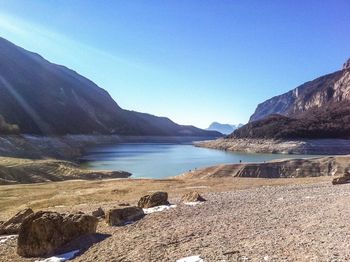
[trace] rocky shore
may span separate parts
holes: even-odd
[[[332,157],[321,157],[304,159],[300,159],[278,160],[261,163],[225,164],[198,169],[185,173],[178,177],[179,179],[200,178],[213,178],[236,177],[268,178],[288,178],[311,177],[319,177],[323,176],[336,177],[344,176],[348,171],[350,167],[350,156],[336,156]]]
[[[74,180],[78,179],[89,180],[97,179],[126,178],[131,177],[130,173],[123,171],[102,171],[83,169],[76,164],[68,161],[47,159],[43,160],[37,160],[14,158],[0,157],[0,185],[47,182],[54,182],[68,180]]]
[[[271,153],[294,154],[326,155],[343,155],[350,154],[350,140],[340,139],[325,139],[285,140],[263,139],[257,139],[245,138],[241,139],[233,138],[221,138],[219,139],[195,142],[194,145],[201,147],[240,152],[253,153]]]

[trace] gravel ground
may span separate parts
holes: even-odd
[[[150,214],[143,219],[133,224],[122,227],[109,227],[103,222],[99,223],[98,232],[105,234],[105,239],[93,245],[72,261],[175,261],[181,258],[195,255],[199,255],[206,261],[350,261],[350,185],[332,186],[328,181],[309,185],[272,186],[218,193],[207,193],[203,195],[208,201],[200,205],[192,206],[179,205],[175,208],[162,212]],[[27,261],[15,255],[15,240],[10,240],[4,244],[0,245],[0,261]],[[170,199],[175,205],[178,199]],[[86,211],[90,210],[93,206],[86,206]],[[80,211],[85,208],[80,206]]]

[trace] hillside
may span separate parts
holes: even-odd
[[[275,139],[324,138],[350,138],[350,69],[347,62],[345,63],[343,69],[332,74],[326,75],[304,84],[286,93],[268,100],[258,106],[254,114],[252,115],[248,124],[237,130],[228,137],[233,138],[271,138]]]
[[[272,114],[279,114],[293,117],[311,109],[320,108],[332,104],[344,101],[350,102],[350,67],[345,64],[342,70],[318,78],[303,84],[288,92],[278,96],[276,96],[258,105],[254,113],[250,118],[250,122],[262,119]]]
[[[39,55],[25,50],[0,37],[0,114],[7,125],[6,128],[1,128],[2,124],[0,122],[0,134],[18,132],[27,134],[46,135],[87,134],[149,135],[164,136],[220,136],[218,132],[206,131],[190,126],[179,125],[166,118],[125,110],[119,107],[107,92],[88,79],[65,67],[51,63],[46,60]]]

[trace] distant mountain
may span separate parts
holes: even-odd
[[[148,114],[125,110],[119,107],[106,91],[99,87],[90,80],[63,66],[50,63],[39,55],[28,51],[11,43],[0,37],[0,133],[20,133],[44,135],[87,134],[103,134],[169,136],[220,136],[219,132],[207,131],[191,126],[179,125],[164,117],[158,117]]]
[[[302,85],[284,94],[272,98],[258,105],[257,109],[251,117],[249,123],[241,128],[235,131],[232,136],[242,138],[246,137],[265,138],[350,138],[350,59],[344,65],[342,70],[318,78]]]
[[[233,124],[222,124],[217,122],[213,122],[206,130],[217,131],[223,134],[230,134],[235,130],[240,127],[244,125],[242,124],[235,125]]]

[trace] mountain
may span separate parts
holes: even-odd
[[[210,126],[205,130],[217,131],[223,134],[230,134],[235,130],[240,127],[244,125],[242,124],[235,125],[233,124],[223,124],[216,122],[214,122],[210,124]]]
[[[250,122],[264,118],[272,114],[279,114],[287,116],[293,116],[311,109],[320,108],[327,105],[344,101],[350,101],[350,58],[344,65],[342,70],[326,75],[305,83],[288,92],[278,96],[276,96],[258,105],[254,113],[250,118]]]
[[[158,117],[151,115],[122,109],[111,97],[107,92],[88,79],[65,67],[51,63],[39,55],[19,47],[0,37],[0,133],[18,133],[48,135],[83,134],[101,134],[171,136],[221,136],[218,132],[202,130],[192,126],[179,125],[164,117]]]
[[[350,58],[344,65],[342,70],[323,76],[302,85],[284,94],[272,98],[258,105],[257,109],[251,117],[249,123],[233,133],[230,137],[245,138],[249,137],[256,138],[350,138]]]

